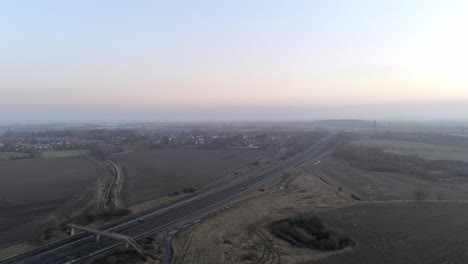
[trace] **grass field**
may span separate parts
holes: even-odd
[[[74,150],[49,150],[41,152],[40,158],[44,159],[63,158],[76,157],[89,155],[90,151],[86,149],[78,149]]]
[[[386,151],[401,154],[417,155],[423,158],[437,160],[455,160],[468,162],[468,150],[465,148],[439,145],[416,142],[384,139],[363,138],[352,142],[354,144],[366,147],[375,147],[384,149]]]
[[[124,202],[127,206],[164,196],[169,195],[184,188],[199,187],[212,181],[220,178],[242,166],[259,158],[264,154],[262,150],[226,150],[176,149],[162,149],[158,150],[127,153],[113,156],[113,159],[123,168],[125,175],[123,193],[123,198]]]
[[[404,174],[371,171],[359,169],[353,167],[343,162],[333,159],[326,159],[320,165],[316,167],[315,173],[327,181],[336,186],[341,186],[344,191],[354,193],[365,200],[409,200],[414,199],[413,191],[419,187],[424,189],[428,194],[427,199],[440,200],[468,200],[468,181],[464,179],[460,179],[452,181],[440,182],[429,181],[415,176]]]
[[[92,159],[82,158],[66,158],[62,159],[30,159],[7,161],[0,161],[0,237],[7,237],[2,232],[13,228],[30,221],[43,219],[53,212],[55,214],[62,209],[66,208],[70,209],[75,205],[81,203],[84,199],[85,194],[89,192],[88,188],[96,179],[98,175],[102,173],[102,168],[98,166]]]
[[[28,153],[14,152],[0,152],[0,160],[7,160],[11,159],[18,158],[28,157],[29,155]]]
[[[465,248],[468,244],[468,229],[463,219],[468,219],[468,208],[466,204],[443,202],[407,202],[403,203],[371,204],[358,205],[319,213],[321,218],[344,228],[351,237],[358,242],[358,246],[353,250],[308,263],[327,264],[372,264],[376,263],[391,264],[396,263],[403,264],[422,263],[426,264],[457,263],[465,263],[468,259],[468,252]]]

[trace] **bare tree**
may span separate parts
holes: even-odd
[[[427,195],[429,195],[425,189],[421,187],[418,187],[414,189],[412,193],[413,193],[415,199],[418,200],[423,200],[429,196]]]
[[[445,200],[445,196],[442,194],[438,194],[437,196],[437,200],[441,201],[444,200]]]

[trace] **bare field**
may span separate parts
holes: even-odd
[[[267,227],[270,222],[303,212],[318,212],[326,209],[349,205],[354,203],[347,193],[339,192],[336,187],[326,183],[311,171],[309,166],[305,169],[300,170],[291,178],[289,183],[283,183],[283,188],[277,186],[263,191],[259,191],[251,195],[247,199],[235,204],[228,209],[219,214],[209,218],[205,221],[180,232],[173,241],[174,255],[173,263],[198,263],[202,264],[233,263],[297,263],[325,257],[333,253],[291,247],[288,243],[271,235]]]
[[[77,149],[73,150],[49,150],[41,152],[40,158],[46,159],[55,158],[65,158],[74,157],[85,156],[90,154],[90,151],[86,149]]]
[[[438,184],[407,175],[373,172],[356,169],[344,163],[331,159],[327,159],[317,164],[304,166],[290,182],[278,187],[254,194],[224,211],[200,223],[180,232],[173,241],[173,247],[175,251],[174,263],[331,263],[463,263],[468,257],[468,253],[463,252],[464,245],[468,244],[468,229],[462,219],[468,217],[468,208],[465,200],[468,200],[468,184]],[[297,248],[284,241],[272,236],[267,227],[269,223],[292,216],[300,213],[315,213],[333,227],[342,228],[358,243],[357,247],[331,252]],[[441,201],[415,201],[412,192],[416,186],[424,186],[430,195],[427,199],[441,199]],[[371,198],[372,202],[360,202],[349,198],[352,192],[364,198]],[[435,251],[426,250],[433,247]]]
[[[306,263],[329,264],[372,264],[376,263],[391,264],[396,263],[403,264],[412,263],[439,264],[443,263],[458,264],[467,263],[468,255],[466,248],[468,244],[468,229],[465,221],[468,217],[468,204],[444,202],[405,202],[403,203],[391,203],[363,204],[319,213],[320,217],[344,228],[360,246],[353,250],[316,261],[311,261]]]
[[[362,138],[362,139],[354,141],[351,143],[358,145],[366,147],[372,147],[381,148],[386,151],[399,154],[414,155],[420,156],[421,158],[437,160],[454,160],[468,162],[468,150],[465,148],[450,146],[439,145],[417,142],[406,141],[400,140],[380,139],[366,138]]]
[[[442,182],[437,182],[425,180],[416,176],[404,174],[371,171],[359,169],[350,166],[344,162],[329,158],[323,161],[320,165],[316,167],[315,173],[336,186],[341,186],[343,190],[357,195],[364,200],[414,200],[413,192],[415,188],[422,188],[426,191],[428,195],[427,199],[438,200],[468,200],[468,181],[464,179]]]
[[[125,174],[123,190],[123,199],[126,206],[130,206],[139,203],[180,192],[185,188],[197,188],[210,183],[221,178],[243,166],[262,158],[265,153],[260,150],[225,150],[179,149],[162,149],[158,150],[127,153],[113,156],[113,160],[117,162],[122,168]]]
[[[16,152],[0,152],[0,161],[3,160],[8,160],[12,159],[25,158],[29,156],[29,154],[28,153]]]
[[[89,188],[101,172],[102,168],[97,165],[92,159],[82,158],[65,158],[63,159],[33,159],[4,161],[0,161],[0,208],[1,212],[0,219],[0,234],[3,238],[7,236],[2,232],[11,231],[15,227],[31,221],[45,219],[53,213],[55,215],[63,210],[73,208],[77,205],[86,202],[85,200],[90,192]]]

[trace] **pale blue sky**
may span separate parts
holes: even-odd
[[[393,1],[306,1],[117,1],[4,1],[0,3],[0,96],[2,100],[0,122],[23,121],[85,121],[99,115],[104,122],[107,116],[114,121],[125,115],[107,115],[108,112],[130,113],[126,119],[136,119],[140,116],[150,119],[194,119],[191,114],[196,108],[207,119],[242,119],[248,108],[257,119],[275,119],[274,108],[280,105],[286,119],[321,118],[316,109],[323,109],[322,116],[342,118],[353,112],[353,117],[368,115],[369,105],[385,105],[387,110],[375,113],[375,118],[391,118],[388,108],[397,111],[402,104],[412,107],[433,105],[434,112],[427,112],[419,117],[462,118],[460,112],[446,106],[452,104],[462,107],[468,104],[467,49],[468,1],[397,0]],[[297,108],[310,109],[311,113],[298,115]],[[356,111],[340,111],[340,104]],[[219,114],[210,116],[215,111]]]

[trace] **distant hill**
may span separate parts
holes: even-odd
[[[314,122],[313,124],[319,126],[331,128],[339,128],[358,129],[369,128],[373,127],[373,121],[368,121],[356,119],[337,119],[335,120],[322,120]]]

